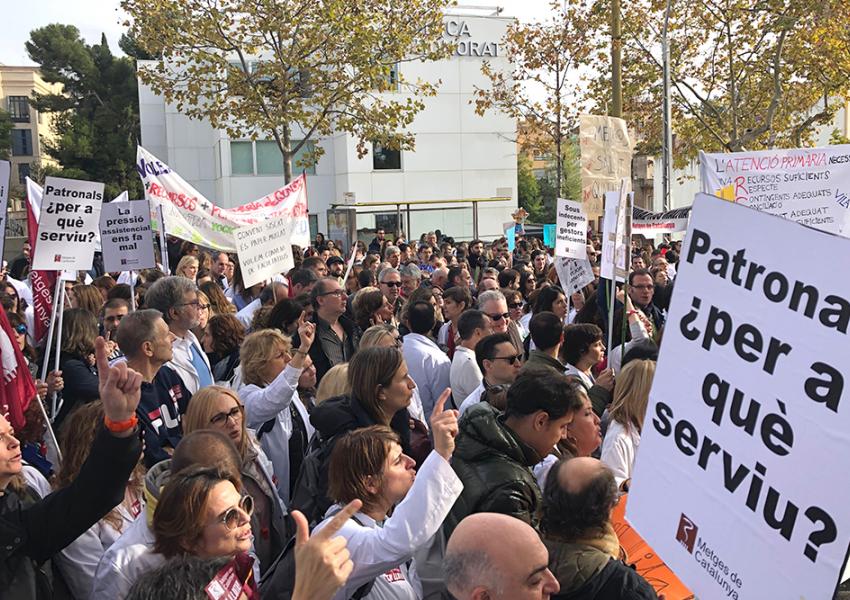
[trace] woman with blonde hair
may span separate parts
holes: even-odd
[[[633,360],[624,367],[617,379],[614,400],[609,408],[610,422],[602,445],[601,458],[612,470],[618,485],[628,484],[638,449],[650,391],[655,371],[656,363],[651,360]]]
[[[184,435],[202,429],[214,429],[227,435],[234,443],[242,459],[241,477],[245,491],[253,497],[254,507],[251,523],[254,534],[254,548],[263,571],[271,564],[276,556],[282,551],[287,540],[284,518],[285,510],[275,488],[272,466],[253,434],[245,425],[244,408],[237,394],[229,388],[213,385],[202,389],[194,395],[182,420]]]
[[[348,374],[348,363],[341,363],[331,368],[325,375],[319,384],[315,400],[317,405],[326,400],[339,396],[350,394],[350,388],[347,380]]]
[[[187,255],[181,258],[175,270],[175,275],[184,277],[194,282],[196,281],[197,275],[199,268],[199,261],[195,256]]]
[[[140,460],[127,483],[124,501],[58,554],[55,560],[74,598],[88,598],[92,590],[97,565],[105,552],[122,534],[138,515],[142,512],[144,505],[143,491],[145,470]],[[99,401],[95,401],[81,407],[70,415],[63,425],[61,438],[62,462],[53,484],[54,490],[72,485],[89,455],[94,439],[104,420],[103,404]]]
[[[289,338],[276,330],[266,329],[254,332],[246,337],[240,350],[241,382],[237,392],[245,408],[245,417],[247,426],[255,429],[262,446],[273,465],[280,497],[288,504],[291,484],[289,442],[293,432],[293,412],[309,427],[309,415],[305,406],[298,397],[297,389],[315,334],[315,325],[306,319],[303,313],[298,322],[300,347],[293,350]],[[310,426],[308,438],[313,434]],[[294,403],[295,411],[291,408]]]

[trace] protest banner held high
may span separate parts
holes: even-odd
[[[850,322],[850,272],[845,261],[812,261],[811,254],[838,258],[850,254],[850,241],[701,193],[695,200],[646,415],[626,517],[683,582],[702,598],[832,598],[850,542],[849,474],[832,460],[850,452],[845,383],[849,379],[846,352]],[[806,248],[806,252],[777,253],[777,248]]]
[[[103,249],[103,259],[105,271],[111,272],[136,270],[156,267],[153,245],[153,235],[150,222],[151,215],[148,201],[122,201],[117,199],[103,206],[100,221],[100,231]]]
[[[628,179],[630,190],[631,174],[632,145],[625,120],[610,116],[579,115],[579,140],[581,155],[582,204],[589,218],[595,218],[604,211],[604,192],[618,191],[623,178]]]

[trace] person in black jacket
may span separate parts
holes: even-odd
[[[623,561],[625,557],[610,521],[611,512],[618,500],[619,493],[613,474],[608,467],[596,459],[588,457],[565,459],[554,465],[547,476],[544,492],[543,518],[541,525],[544,543],[549,551],[549,567],[561,585],[559,593],[552,596],[553,600],[654,600],[658,597],[651,585],[630,566]]]
[[[347,300],[346,293],[338,281],[332,278],[323,278],[318,281],[310,292],[310,299],[315,311],[311,320],[316,326],[316,338],[310,349],[309,353],[316,370],[318,383],[331,367],[351,360],[359,345],[360,333],[355,323],[345,315]],[[293,338],[293,347],[298,347],[300,343],[297,334]]]
[[[41,574],[37,567],[81,535],[123,500],[127,482],[142,450],[134,416],[140,397],[141,375],[123,364],[109,367],[105,341],[99,337],[95,344],[96,358],[99,369],[99,392],[104,405],[105,423],[95,439],[91,453],[72,484],[25,508],[20,507],[14,495],[0,479],[0,589],[4,600],[46,600],[52,597],[49,581]],[[7,421],[0,416],[0,468],[3,473],[20,467],[20,447]]]
[[[62,403],[53,425],[57,430],[66,416],[78,405],[90,402],[98,399],[98,378],[94,358],[94,343],[98,333],[98,319],[89,311],[77,308],[65,310],[62,320],[62,344],[58,369],[63,373],[64,387],[62,394]]]

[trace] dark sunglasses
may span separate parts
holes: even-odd
[[[389,287],[399,287],[403,284],[400,282],[391,281],[389,282],[382,282],[380,283]]]
[[[17,333],[23,335],[27,333],[27,328],[25,324],[19,324],[14,328]]]
[[[227,510],[219,517],[218,521],[224,524],[227,529],[232,531],[239,526],[240,518],[240,509],[250,517],[252,515],[254,508],[254,502],[252,496],[248,495],[244,495],[240,501],[238,507],[233,507]]]
[[[210,421],[211,424],[218,425],[224,424],[228,418],[233,419],[235,422],[237,416],[241,418],[243,414],[244,410],[242,406],[238,405],[231,409],[230,411],[218,413],[211,418]]]
[[[508,361],[511,366],[522,360],[522,356],[523,355],[519,354],[511,356],[503,357],[493,357],[489,360],[504,360]]]
[[[492,320],[497,322],[502,320],[503,319],[507,319],[510,317],[509,313],[501,313],[503,314],[498,314],[494,315],[488,314],[487,316]]]
[[[523,304],[523,303],[519,302],[521,303],[508,303],[508,305],[509,309],[513,309],[511,310],[522,308]]]

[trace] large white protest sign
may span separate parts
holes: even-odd
[[[87,270],[91,268],[95,249],[95,242],[99,229],[99,218],[103,200],[104,184],[100,183],[52,177],[47,177],[44,187],[32,270],[72,271]]]
[[[137,170],[143,182],[146,197],[151,203],[151,208],[154,213],[154,225],[158,230],[157,206],[162,206],[167,234],[210,248],[227,252],[236,251],[233,234],[238,228],[256,224],[266,220],[284,217],[292,222],[292,243],[302,246],[308,246],[310,242],[306,187],[306,176],[302,174],[287,185],[258,200],[230,209],[223,209],[208,200],[167,165],[139,145],[137,152]]]
[[[278,218],[235,230],[233,236],[240,265],[245,288],[249,287],[287,271],[294,266],[294,262],[291,247],[291,240],[294,222],[286,218]]]
[[[6,220],[7,216],[8,199],[11,171],[11,162],[0,159],[0,258],[2,258],[5,245]]]
[[[605,216],[603,226],[603,235],[601,273],[602,277],[610,280],[614,279],[615,273],[617,282],[624,282],[627,270],[627,259],[630,247],[630,236],[627,229],[627,216],[630,194],[621,194],[617,192],[605,192]]]
[[[100,220],[100,231],[103,249],[103,260],[105,271],[110,272],[136,270],[156,267],[149,204],[146,200],[124,201],[117,198],[113,202],[103,205]]]
[[[703,192],[825,231],[850,236],[850,151],[850,145],[838,145],[823,148],[785,149],[731,153],[700,153],[700,168]]]
[[[631,176],[632,146],[625,119],[607,116],[579,115],[579,140],[581,159],[582,201],[586,214],[594,217],[603,212],[603,196],[605,192],[618,190],[623,179],[627,179],[630,190]]]
[[[681,580],[700,598],[832,598],[850,541],[850,472],[835,462],[850,454],[850,406],[844,386],[850,377],[847,352],[850,323],[850,265],[845,261],[811,260],[811,256],[841,257],[850,255],[850,240],[813,230],[776,217],[701,194],[695,200],[643,429],[627,509],[627,518]],[[808,251],[777,252],[778,248],[804,248]]]
[[[595,279],[590,262],[586,258],[582,259],[573,259],[561,257],[555,257],[554,262],[557,274],[561,283],[562,289],[569,295],[579,291]]]
[[[587,230],[587,216],[584,211],[581,203],[564,199],[558,197],[557,205],[555,256],[582,259],[586,258]]]

